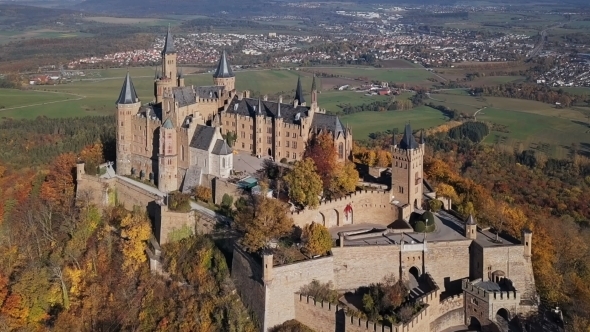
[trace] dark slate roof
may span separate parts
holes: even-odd
[[[466,221],[466,224],[469,225],[476,225],[476,223],[475,219],[472,214],[470,214]]]
[[[172,35],[170,31],[170,26],[169,26],[165,40],[165,44],[161,54],[163,55],[167,54],[171,54],[176,53],[173,41],[173,39]]]
[[[140,114],[146,117],[152,118],[156,118],[161,121],[162,121],[161,113],[161,108],[154,105],[145,105],[139,108],[138,114]]]
[[[192,189],[200,185],[201,181],[202,173],[202,169],[196,165],[191,165],[187,171],[186,171],[183,183],[182,192],[185,193],[191,193]]]
[[[127,72],[127,74],[124,80],[122,88],[119,96],[116,103],[119,104],[131,104],[135,103],[139,101],[137,94],[130,76],[129,72]]]
[[[301,105],[306,102],[305,101],[302,88],[301,79],[299,76],[298,80],[296,90],[295,100],[298,100],[299,105]]]
[[[424,130],[421,130],[420,140],[420,144],[425,144]]]
[[[279,103],[275,101],[267,101],[251,98],[244,98],[239,101],[236,95],[227,108],[227,113],[239,114],[245,116],[249,116],[253,117],[259,115],[277,118],[279,110]],[[281,103],[280,108],[280,116],[285,123],[300,123],[296,119],[297,113],[301,119],[308,116],[308,108],[303,106],[294,107],[293,104],[289,104]],[[262,112],[260,112],[259,103],[262,108]]]
[[[163,127],[167,129],[173,129],[174,127],[169,117],[165,122],[164,121]]]
[[[191,86],[188,86],[184,87],[174,87],[172,90],[174,96],[174,100],[178,103],[179,107],[187,106],[188,105],[195,104],[196,102],[196,94],[192,87]]]
[[[406,150],[411,149],[415,149],[419,147],[418,143],[416,141],[414,136],[413,136],[411,127],[409,123],[407,124],[406,124],[403,137],[399,145],[400,148]]]
[[[202,150],[206,150],[208,151],[214,137],[216,128],[208,126],[201,125],[197,125],[197,127],[190,143],[190,147]]]
[[[221,97],[221,95],[225,88],[224,86],[198,86],[200,87],[195,87],[195,90],[198,97],[201,98],[207,99],[208,98],[217,98],[217,99]]]
[[[228,78],[235,77],[230,65],[228,63],[225,50],[223,50],[222,55],[219,61],[216,71],[213,75],[214,78]]]
[[[339,133],[343,133],[346,137],[347,132],[344,126],[338,116],[325,114],[321,113],[315,113],[312,123],[312,127],[322,130],[324,129],[329,131],[336,135]]]
[[[313,91],[317,90],[316,79],[316,77],[314,73],[313,78],[311,90]]]
[[[232,154],[232,150],[226,142],[225,140],[219,139],[218,139],[215,144],[214,149],[213,147],[212,153],[216,155],[228,155]]]
[[[394,131],[392,138],[392,145],[395,146],[397,145],[396,136],[395,132]]]

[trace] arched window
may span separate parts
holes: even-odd
[[[225,158],[222,158],[222,167],[225,168],[226,168],[226,163]]]
[[[340,142],[338,146],[338,150],[339,158],[342,159],[344,158],[344,147],[342,142]]]

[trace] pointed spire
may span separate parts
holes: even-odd
[[[156,81],[159,77],[158,76],[158,68],[156,65],[155,68],[154,78]]]
[[[476,223],[475,219],[472,214],[470,214],[466,221],[466,224],[469,225],[476,225]]]
[[[298,78],[296,90],[295,100],[297,100],[299,105],[301,105],[306,102],[305,101],[303,94],[303,91],[301,81],[301,77],[299,76]]]
[[[411,127],[409,122],[407,123],[405,127],[403,136],[401,141],[400,142],[399,147],[402,149],[406,150],[415,149],[419,147],[413,135]]]
[[[278,104],[277,118],[280,118],[281,116],[281,109],[282,95],[281,97],[280,95],[279,100],[277,104]]]
[[[129,72],[127,72],[127,74],[124,80],[122,88],[118,99],[116,103],[119,104],[133,104],[140,101],[138,100],[137,94],[130,76]]]
[[[421,131],[420,140],[420,144],[425,144],[424,132],[423,128]]]
[[[313,76],[312,86],[311,87],[311,91],[317,91],[316,78],[315,73]]]
[[[258,114],[261,115],[262,115],[262,105],[260,97],[258,99]]]
[[[392,141],[392,145],[395,146],[397,146],[396,137],[395,131],[393,131]]]
[[[171,122],[170,118],[167,118],[164,123],[163,126],[164,128],[169,129],[173,129],[174,127],[172,121]]]
[[[173,37],[170,31],[170,25],[169,23],[167,34],[165,39],[165,43],[164,48],[162,51],[162,56],[166,54],[171,54],[176,53],[173,41]]]
[[[214,78],[228,78],[235,77],[235,76],[229,64],[228,63],[226,53],[224,48],[222,55],[219,61],[216,71],[213,75]]]

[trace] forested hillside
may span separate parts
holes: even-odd
[[[197,236],[164,247],[169,254],[164,264],[170,278],[153,276],[149,271],[144,250],[151,233],[151,224],[144,211],[129,211],[116,207],[101,211],[84,201],[75,201],[74,165],[79,158],[96,165],[110,156],[114,129],[112,117],[88,117],[79,119],[39,119],[31,121],[3,122],[0,126],[0,194],[3,198],[0,208],[0,331],[254,331],[254,324],[234,291],[225,259],[209,238]]]

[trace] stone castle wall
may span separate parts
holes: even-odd
[[[400,250],[399,246],[388,245],[378,246],[338,247],[332,248],[333,260],[334,284],[337,289],[344,290],[350,290],[373,283],[381,282],[385,276],[392,275],[392,274],[399,278],[400,266],[399,258]]]
[[[431,313],[431,317],[434,318],[430,324],[430,331],[435,332],[442,331],[450,327],[463,325],[465,320],[464,309],[464,296],[463,293],[449,297],[439,302]]]
[[[349,224],[371,223],[376,224],[388,225],[395,221],[398,217],[397,207],[390,203],[390,193],[387,191],[371,190],[365,190],[356,192],[338,199],[331,200],[320,203],[317,209],[307,209],[290,214],[294,221],[295,225],[303,227],[313,221],[322,224],[327,227],[341,226]],[[354,211],[347,217],[344,211],[349,203]]]
[[[333,256],[321,257],[323,258],[314,259],[296,263],[273,267],[272,277],[272,281],[267,282],[267,300],[265,328],[269,328],[282,323],[286,320],[295,319],[295,309],[294,302],[289,300],[293,298],[294,293],[299,291],[301,287],[307,285],[313,280],[317,280],[323,283],[334,282]]]
[[[253,312],[255,319],[262,328],[264,322],[266,303],[266,288],[262,280],[262,268],[261,263],[254,260],[250,255],[239,248],[235,246],[233,254],[231,269],[231,275],[237,289],[240,297],[249,310]],[[292,298],[292,293],[290,296],[282,300],[286,302]]]
[[[490,273],[499,270],[505,272],[507,278],[511,280],[515,288],[527,299],[531,299],[534,293],[534,279],[531,259],[523,256],[524,248],[521,244],[517,246],[511,245],[509,246],[503,246],[487,248],[483,248],[483,260],[482,264],[483,272],[483,279],[488,281],[488,268]]]
[[[440,288],[441,293],[452,295],[457,294],[461,292],[461,279],[469,277],[469,248],[472,240],[458,240],[460,241],[436,242],[428,242],[427,247],[427,252],[425,253],[424,262],[426,268],[425,272],[429,273]]]

